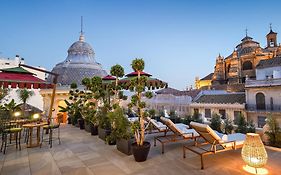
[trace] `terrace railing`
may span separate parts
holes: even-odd
[[[245,85],[246,89],[248,87],[261,87],[276,86],[280,86],[281,84],[281,80],[280,78],[276,79],[269,78],[271,79],[259,80],[254,80],[248,79],[250,80],[246,80]]]
[[[255,104],[246,104],[246,109],[247,111],[260,112],[281,112],[281,105],[265,105],[263,109],[263,107],[259,107]]]

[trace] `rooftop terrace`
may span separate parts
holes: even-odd
[[[70,125],[61,125],[61,136],[62,144],[60,145],[56,142],[53,143],[53,148],[50,149],[46,143],[41,148],[31,148],[27,149],[23,143],[21,151],[17,151],[13,146],[8,148],[6,155],[0,154],[0,175],[26,175],[30,174],[34,175],[55,174],[107,175],[111,174],[118,175],[143,175],[147,174],[152,175],[168,175],[175,174],[179,175],[184,174],[214,174],[218,175],[237,174],[247,174],[243,169],[244,163],[241,157],[241,149],[233,151],[229,151],[205,157],[205,170],[200,170],[200,157],[197,155],[188,151],[186,159],[182,159],[182,144],[187,142],[169,144],[165,146],[165,154],[161,154],[161,149],[160,145],[151,148],[147,161],[140,163],[135,162],[133,156],[127,156],[120,152],[113,146],[106,145],[103,141],[96,136],[92,136],[83,130]],[[269,159],[265,167],[269,172],[269,174],[279,174],[281,170],[281,149],[270,148],[266,147]],[[151,134],[146,138],[153,143],[153,135]]]

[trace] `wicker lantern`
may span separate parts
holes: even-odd
[[[247,133],[245,142],[244,143],[241,154],[243,159],[247,164],[248,166],[253,167],[257,170],[257,168],[261,168],[262,167],[267,163],[267,159],[268,159],[267,153],[261,140],[259,134],[251,133]]]

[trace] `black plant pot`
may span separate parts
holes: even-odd
[[[68,124],[72,124],[70,115],[67,120],[68,120]]]
[[[107,144],[112,145],[116,145],[116,140],[112,140],[107,142],[109,143]]]
[[[91,135],[98,135],[98,126],[91,124],[90,125]]]
[[[98,129],[98,134],[99,138],[105,141],[106,141],[106,136],[109,136],[111,132],[111,130],[109,129],[104,129],[100,127]]]
[[[83,118],[79,118],[78,121],[79,126],[81,130],[85,129],[85,123]]]
[[[131,149],[132,145],[131,147],[133,141],[131,140],[133,139],[118,139],[117,138],[116,143],[117,150],[127,155],[131,155],[132,153],[132,147]]]
[[[135,141],[132,145],[132,154],[134,155],[135,161],[140,162],[142,162],[146,160],[150,149],[151,144],[148,142],[144,142],[142,146],[138,146],[136,142]]]

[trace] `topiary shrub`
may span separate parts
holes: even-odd
[[[281,129],[278,123],[274,117],[270,116],[268,117],[267,117],[266,121],[266,125],[267,125],[269,129],[265,133],[268,137],[269,141],[269,145],[281,148]]]
[[[227,134],[231,134],[234,128],[233,123],[234,122],[230,121],[232,120],[227,117],[224,121],[224,133]]]
[[[221,128],[221,124],[222,122],[221,117],[217,114],[215,113],[212,115],[210,127],[215,130],[219,132],[222,132]]]

